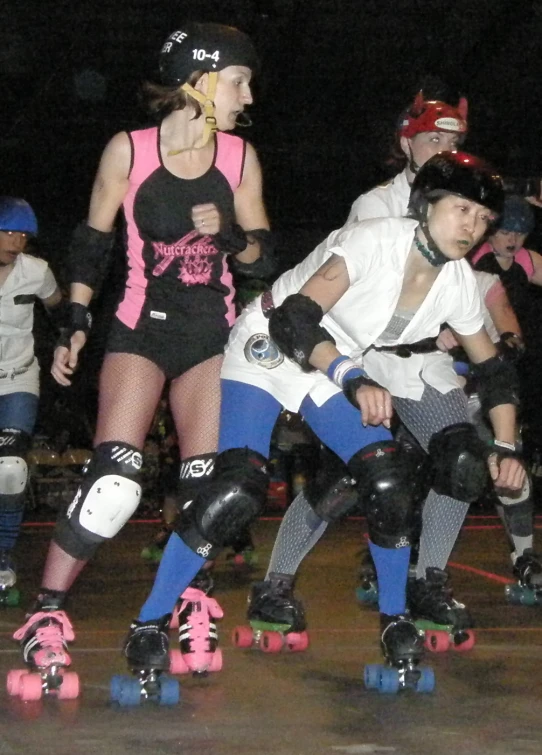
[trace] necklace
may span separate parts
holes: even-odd
[[[442,266],[442,265],[449,260],[444,256],[440,250],[434,251],[427,247],[421,242],[416,233],[414,237],[414,242],[417,248],[425,259],[433,266],[436,267]]]

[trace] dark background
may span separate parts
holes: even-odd
[[[506,175],[542,175],[541,155],[542,3],[501,0],[201,0],[189,3],[166,0],[46,0],[22,0],[0,6],[0,193],[24,196],[33,205],[39,218],[41,251],[62,278],[62,260],[74,225],[86,216],[92,179],[103,146],[115,132],[149,123],[137,100],[141,80],[155,77],[157,54],[166,36],[187,19],[231,23],[251,34],[262,57],[262,70],[255,83],[254,125],[241,133],[257,147],[263,167],[266,200],[274,229],[278,235],[283,268],[305,255],[330,229],[342,225],[356,196],[392,173],[385,163],[399,113],[413,98],[421,81],[436,77],[446,82],[449,101],[464,93],[469,98],[469,150],[489,158]],[[90,369],[75,390],[85,392],[93,383],[109,315],[114,309],[115,287],[122,269],[119,263],[100,299],[101,318],[86,357]],[[66,398],[44,380],[45,397]]]

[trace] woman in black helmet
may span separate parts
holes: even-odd
[[[431,482],[441,505],[463,516],[486,482],[486,461],[474,428],[468,423],[466,399],[451,363],[440,354],[419,353],[414,344],[437,335],[444,320],[453,327],[480,374],[484,406],[490,414],[497,441],[488,466],[495,484],[517,490],[523,485],[524,471],[515,454],[515,413],[512,368],[501,362],[484,328],[477,283],[465,257],[502,209],[502,181],[482,161],[465,153],[441,153],[425,163],[414,180],[410,218],[373,219],[335,232],[294,269],[282,275],[268,292],[247,307],[232,331],[222,371],[222,405],[220,438],[213,479],[192,504],[193,526],[172,536],[164,553],[153,590],[132,628],[125,650],[130,666],[146,672],[167,667],[167,614],[196,571],[262,509],[268,487],[267,460],[272,429],[281,408],[300,413],[326,446],[332,449],[347,465],[366,500],[371,551],[378,573],[383,652],[391,664],[408,673],[385,675],[388,692],[405,684],[428,690],[432,685],[431,674],[420,676],[417,666],[422,656],[423,639],[404,609],[414,505],[423,499]],[[394,410],[432,458],[433,472],[421,471],[392,437],[389,427]],[[284,621],[296,634],[304,631],[303,621],[278,572],[268,587],[285,608]],[[346,507],[330,508],[318,497],[312,514],[313,544],[322,533],[318,526],[346,514]],[[254,621],[265,621],[265,601],[270,597],[256,585],[248,613]],[[462,631],[471,625],[463,606],[455,604],[455,628]],[[368,670],[367,686],[379,686],[381,670]],[[430,594],[430,585],[420,585]]]
[[[27,659],[37,666],[69,665],[64,639],[74,635],[62,607],[68,590],[99,544],[115,535],[137,508],[141,493],[139,479],[144,441],[166,381],[170,381],[169,398],[181,450],[181,501],[190,500],[212,469],[217,446],[220,397],[219,376],[223,352],[234,317],[232,274],[263,276],[269,271],[273,248],[262,194],[260,166],[254,149],[241,138],[229,134],[252,99],[251,78],[258,61],[250,39],[237,29],[220,25],[190,23],[170,35],[161,50],[159,62],[161,82],[147,87],[150,108],[162,118],[156,127],[115,135],[104,150],[93,188],[88,219],[74,233],[69,256],[72,310],[71,328],[63,345],[56,349],[52,373],[60,385],[69,385],[90,328],[88,307],[94,291],[100,286],[112,246],[114,221],[121,206],[126,223],[128,269],[125,290],[115,316],[100,377],[100,397],[94,455],[84,481],[66,515],[59,520],[48,555],[40,593],[28,622],[18,632]],[[47,627],[44,643],[36,642],[36,633]]]

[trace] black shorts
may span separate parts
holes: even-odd
[[[193,367],[217,355],[223,354],[229,333],[227,328],[218,326],[215,330],[201,333],[198,338],[187,338],[182,335],[173,335],[157,327],[147,326],[145,328],[133,330],[122,323],[118,318],[114,317],[107,344],[106,353],[125,353],[139,355],[151,361],[161,369],[169,381],[182,375]]]

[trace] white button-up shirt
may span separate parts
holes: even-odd
[[[10,373],[14,369],[33,364],[34,357],[34,341],[32,331],[34,319],[34,298],[46,299],[52,295],[58,286],[47,262],[24,253],[17,257],[12,270],[0,288],[0,370]],[[8,377],[0,380],[0,394],[14,391],[13,381]]]

